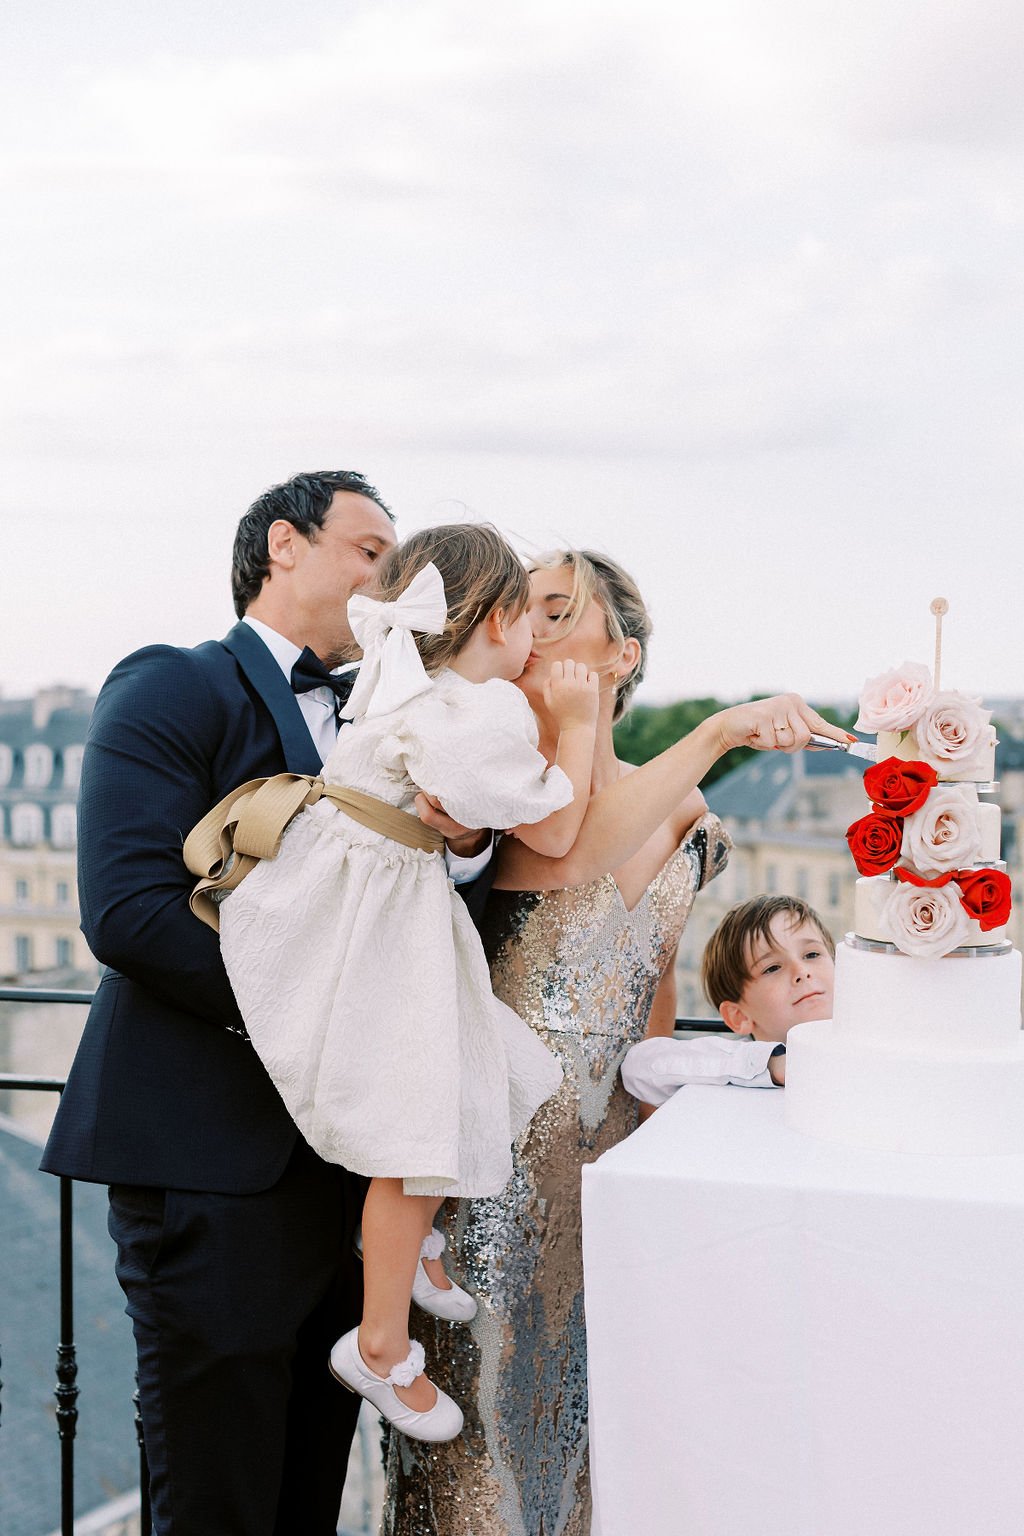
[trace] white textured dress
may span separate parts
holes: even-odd
[[[364,1175],[403,1177],[407,1193],[479,1196],[500,1194],[512,1172],[511,1144],[561,1082],[561,1067],[531,1029],[492,993],[481,941],[446,872],[443,855],[409,848],[361,826],[324,798],[288,825],[277,858],[260,862],[220,907],[223,958],[252,1042],[303,1136],[321,1156]],[[465,825],[503,828],[539,821],[572,801],[570,780],[538,752],[535,718],[520,690],[500,679],[474,685],[448,669],[427,690],[387,715],[368,716],[343,729],[322,773],[327,782],[354,787],[411,813],[418,789],[438,797],[450,815]]]

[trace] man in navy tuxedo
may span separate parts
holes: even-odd
[[[182,840],[210,807],[242,781],[283,771],[317,774],[337,734],[337,679],[329,670],[354,654],[345,604],[396,540],[391,515],[376,490],[355,472],[302,475],[263,494],[243,517],[236,536],[231,580],[239,622],[224,639],[187,650],[153,645],[117,665],[98,697],[86,746],[80,789],[79,886],[83,931],[104,972],[42,1162],[45,1170],[110,1185],[110,1228],[138,1347],[140,1394],[156,1532],[169,1536],[333,1536],[359,1399],[343,1391],[326,1369],[330,1345],[361,1316],[361,1279],[352,1252],[363,1181],[317,1157],[299,1136],[247,1039],[213,933],[188,911],[191,878],[182,861]],[[420,797],[420,814],[449,837],[453,853],[477,854],[484,838],[457,827]],[[472,861],[452,875],[473,876]]]

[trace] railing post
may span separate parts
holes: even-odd
[[[56,1415],[61,1452],[61,1536],[73,1536],[74,1516],[74,1454],[78,1415],[77,1354],[74,1339],[72,1215],[73,1180],[61,1176],[59,1209],[60,1333],[57,1355]],[[60,1003],[88,1006],[93,1000],[94,992],[0,986],[0,1003]],[[137,1389],[134,1395],[136,1432],[139,1454],[140,1496],[140,1536],[151,1536],[152,1524],[148,1465]],[[0,1090],[22,1090],[62,1092],[65,1084],[63,1079],[0,1072]]]
[[[72,1195],[72,1180],[62,1175],[60,1182],[60,1337],[57,1353],[56,1415],[61,1448],[61,1536],[73,1536],[74,1512],[74,1445],[78,1415],[77,1402],[79,1391],[76,1382],[78,1368],[74,1338],[73,1300]]]

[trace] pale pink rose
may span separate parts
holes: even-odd
[[[954,882],[939,888],[920,888],[908,884],[896,883],[882,910],[882,917],[891,940],[900,951],[912,956],[938,958],[967,942],[969,935],[969,919],[961,903],[959,889]]]
[[[995,733],[990,724],[992,712],[982,708],[980,702],[952,690],[934,695],[917,725],[915,734],[921,758],[940,771],[944,767],[954,767],[961,773],[976,763],[981,766],[995,740]]]
[[[902,857],[917,870],[923,873],[965,868],[982,858],[982,847],[978,819],[978,804],[971,791],[953,785],[939,785],[931,790],[922,808],[905,819],[901,851]]]
[[[876,733],[880,731],[898,732],[906,730],[914,725],[933,698],[934,688],[930,671],[922,664],[905,661],[901,667],[870,679],[864,685],[859,700],[859,715],[855,725],[856,730]]]

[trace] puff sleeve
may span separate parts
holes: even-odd
[[[572,784],[558,766],[549,766],[537,747],[538,733],[532,710],[521,692],[512,684],[496,678],[481,684],[465,684],[455,689],[429,694],[414,702],[381,747],[384,752],[401,760],[410,779],[422,790],[440,800],[448,814],[465,826],[506,828],[538,822],[569,804],[573,798]]]

